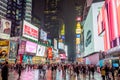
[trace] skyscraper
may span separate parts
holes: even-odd
[[[7,0],[0,0],[0,17],[5,18],[6,13],[7,9]]]
[[[25,13],[25,20],[31,22],[31,21],[32,15],[31,17],[32,11],[32,0],[26,0],[26,4]]]
[[[52,39],[54,38],[58,38],[59,34],[58,36],[59,33],[60,21],[58,17],[60,13],[59,10],[58,5],[59,1],[57,0],[51,0],[53,1],[49,0],[45,0],[44,4],[45,2],[44,6],[45,4],[44,9],[44,21],[45,25],[44,26],[46,30],[47,32],[48,30],[48,37]]]
[[[12,21],[12,25],[11,36],[19,36],[15,34],[17,34],[16,31],[17,33],[16,29],[17,31],[17,26],[19,26],[21,22],[21,21],[25,20],[29,22],[31,22],[31,18],[32,6],[31,7],[32,3],[32,0],[8,0],[7,5],[7,11],[6,18],[10,19]]]

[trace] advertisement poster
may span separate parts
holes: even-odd
[[[52,48],[50,48],[52,47],[48,48],[48,57],[49,59],[53,57],[52,52]]]
[[[8,55],[9,51],[9,41],[5,40],[1,41],[0,42],[0,58],[1,58],[5,59]]]
[[[17,42],[10,41],[10,47],[9,58],[11,59],[15,59],[17,54]]]
[[[0,32],[7,34],[10,34],[11,30],[11,21],[5,19],[1,19],[1,23]]]
[[[38,27],[35,26],[25,21],[23,23],[23,32],[22,36],[27,38],[31,38],[30,39],[38,41]]]
[[[37,52],[36,56],[44,56],[45,52],[45,46],[40,45],[39,44],[37,48]]]
[[[66,55],[64,54],[60,54],[60,58],[62,59],[66,59]]]
[[[19,46],[18,54],[24,54],[25,50],[26,41],[21,41],[21,44]]]
[[[0,38],[7,39],[11,38],[10,37],[11,29],[11,21],[5,19],[1,19],[0,32]]]
[[[57,49],[58,43],[57,44],[57,39],[54,39],[54,49]]]
[[[46,41],[47,41],[47,33],[41,29],[40,34],[40,39]]]
[[[9,47],[7,46],[0,46],[0,58],[6,58],[8,55],[9,51]]]
[[[26,47],[25,51],[29,53],[36,53],[37,48],[37,44],[29,41],[26,42]]]

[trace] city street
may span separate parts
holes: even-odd
[[[8,80],[97,80],[102,80],[101,77],[102,76],[98,73],[95,73],[95,77],[96,78],[92,79],[92,77],[89,79],[88,75],[87,77],[86,75],[86,79],[82,77],[84,76],[82,75],[81,73],[79,77],[78,77],[74,75],[69,75],[69,72],[66,72],[65,76],[64,74],[63,76],[62,71],[58,71],[57,69],[57,71],[52,73],[51,70],[47,70],[46,73],[45,79],[43,76],[43,72],[42,71],[40,75],[39,70],[35,69],[37,70],[32,70],[28,71],[26,70],[22,71],[22,73],[20,79],[18,79],[18,75],[16,71],[13,71],[9,72],[9,76]],[[51,76],[53,73],[53,77]],[[1,77],[0,80],[2,80]]]

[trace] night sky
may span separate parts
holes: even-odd
[[[68,46],[68,57],[71,61],[71,59],[75,59],[75,20],[76,16],[75,9],[75,2],[74,1],[76,0],[62,0],[60,4],[61,9],[61,13],[63,17],[66,28],[64,29],[66,29],[65,36],[65,44],[69,45]],[[33,15],[34,15],[40,18],[41,20],[42,23],[43,21],[43,17],[44,13],[43,15],[44,8],[43,1],[45,0],[34,0],[33,3]]]

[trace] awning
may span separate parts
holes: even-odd
[[[120,46],[115,46],[117,47],[112,48],[107,51],[107,54],[111,54],[111,56],[114,52],[114,55],[120,53]]]

